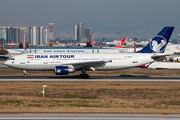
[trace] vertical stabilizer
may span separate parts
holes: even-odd
[[[135,53],[163,53],[165,50],[170,38],[173,31],[174,27],[165,27],[151,40],[153,41],[150,41],[148,45],[141,50]]]
[[[116,47],[117,48],[122,48],[125,41],[125,36],[118,44]]]

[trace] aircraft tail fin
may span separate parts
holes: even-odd
[[[122,48],[125,41],[125,36],[118,44],[116,47],[117,48]]]
[[[173,31],[174,27],[164,27],[152,40],[152,42],[151,40],[147,46],[145,46],[142,50],[135,52],[138,53],[163,53],[165,50],[170,38]]]
[[[26,51],[27,49],[27,42],[26,42],[23,47],[25,48]]]
[[[96,44],[96,40],[94,40],[92,44],[91,42],[91,45],[95,45]]]
[[[29,43],[26,42],[23,47],[26,49],[21,53],[24,54],[28,54],[27,45]]]

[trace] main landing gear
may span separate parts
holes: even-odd
[[[80,74],[80,78],[88,79],[89,77],[88,73],[87,75],[86,73],[86,69],[84,67],[82,70],[82,74]]]
[[[22,77],[26,78],[27,77],[26,70],[23,70],[24,76]]]

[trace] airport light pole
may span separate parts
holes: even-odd
[[[68,46],[70,41],[69,40],[69,36],[70,32],[68,32]]]
[[[118,40],[120,40],[119,36],[120,34],[120,32],[118,32]]]

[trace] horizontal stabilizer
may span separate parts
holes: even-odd
[[[159,53],[160,54],[155,54],[150,57],[156,61],[162,59],[163,59],[167,56],[172,56],[172,54],[167,53],[169,54]]]

